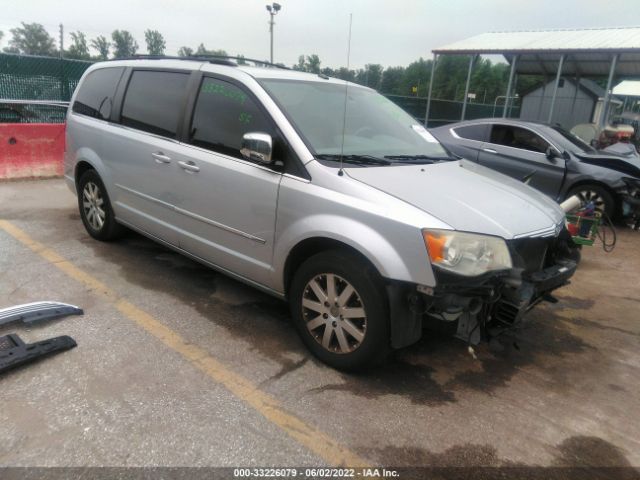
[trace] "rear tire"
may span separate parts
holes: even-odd
[[[81,219],[89,235],[98,240],[103,241],[110,241],[121,237],[125,230],[125,228],[116,222],[115,218],[106,189],[98,173],[94,170],[87,170],[80,178],[77,186],[78,190],[78,203]]]
[[[576,195],[580,198],[583,203],[593,202],[597,210],[605,213],[611,220],[614,217],[616,208],[616,203],[614,198],[610,192],[604,188],[598,185],[586,184],[572,188],[568,193],[567,198]]]
[[[374,268],[354,254],[338,250],[317,253],[301,265],[293,277],[289,297],[291,313],[298,332],[305,344],[314,355],[325,363],[339,370],[354,371],[382,363],[390,350],[388,302],[382,278]]]

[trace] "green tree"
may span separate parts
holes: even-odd
[[[238,65],[246,65],[245,56],[241,54],[237,54],[237,61]]]
[[[107,38],[101,35],[92,40],[91,41],[91,47],[95,49],[98,53],[97,59],[102,60],[107,60],[110,52],[111,44],[107,39]]]
[[[331,77],[335,77],[335,70],[329,67],[325,67],[321,69],[321,73],[327,76]]]
[[[305,55],[300,55],[298,58],[298,63],[292,67],[294,70],[301,71],[306,71]]]
[[[147,29],[145,32],[145,39],[147,47],[147,50],[150,55],[164,55],[166,44],[163,35],[159,31]]]
[[[389,67],[384,70],[382,77],[380,89],[381,92],[387,94],[401,94],[402,88],[404,81],[405,72],[405,68],[400,66],[395,67]]]
[[[401,83],[395,92],[402,95],[421,96],[426,96],[428,91],[429,84],[432,65],[432,61],[419,58],[419,59],[411,63],[405,68],[404,77]],[[417,92],[413,91],[414,86],[417,90]]]
[[[493,104],[497,96],[505,96],[509,73],[509,66],[503,63],[497,64],[493,64],[489,59],[479,59],[474,66],[470,87],[470,92],[475,93],[476,97],[475,102],[480,103]]]
[[[71,32],[72,42],[65,54],[66,57],[73,59],[89,60],[90,58],[89,48],[87,43],[86,36],[83,32]]]
[[[9,42],[9,47],[4,48],[5,52],[34,55],[53,56],[56,54],[55,41],[49,34],[41,24],[35,23],[29,23],[21,22],[22,26],[10,30],[12,37]]]
[[[131,34],[131,33],[125,30],[116,30],[112,32],[112,38],[114,49],[114,58],[125,58],[134,56],[136,53],[138,48],[138,44]]]
[[[318,55],[317,54],[313,54],[306,57],[306,70],[307,72],[316,73],[316,74],[320,73],[320,68],[321,62]]]
[[[178,51],[178,56],[185,57],[193,56],[194,52],[195,51],[191,48],[186,46],[182,46]]]
[[[201,55],[209,55],[224,56],[228,56],[227,52],[223,49],[219,49],[209,50],[205,47],[203,43],[200,43],[200,44],[196,50],[195,54],[196,56]]]
[[[356,74],[355,81],[360,84],[366,86],[379,90],[382,78],[383,69],[382,65],[376,64],[367,64],[364,69],[359,69]]]
[[[464,90],[469,60],[468,56],[451,56],[442,56],[437,62],[433,88],[433,98],[461,101],[464,95]]]
[[[355,80],[356,72],[352,69],[348,69],[345,67],[341,67],[336,71],[334,72],[336,77],[340,79],[353,82]]]
[[[298,63],[292,66],[293,70],[315,73],[321,73],[321,67],[320,69],[321,61],[316,53],[311,55],[300,55],[298,59]]]

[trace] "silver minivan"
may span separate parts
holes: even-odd
[[[417,342],[426,327],[448,331],[472,345],[519,324],[527,310],[541,300],[554,300],[550,292],[567,283],[577,267],[572,242],[564,225],[564,213],[556,203],[524,184],[476,164],[456,158],[410,116],[374,90],[321,75],[298,72],[261,63],[254,67],[225,58],[147,58],[97,63],[87,70],[74,94],[67,116],[65,174],[69,186],[78,196],[80,215],[88,233],[98,240],[115,240],[126,226],[188,256],[290,303],[291,315],[304,343],[321,360],[339,369],[357,369],[381,361],[389,351]]]

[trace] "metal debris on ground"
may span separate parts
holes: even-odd
[[[63,351],[71,349],[78,345],[70,336],[61,336],[29,344],[25,344],[17,334],[10,334],[0,338],[0,374],[17,367]]]
[[[70,315],[81,315],[84,313],[82,309],[76,306],[64,303],[49,301],[36,302],[0,309],[0,326],[18,321],[23,321],[26,325],[31,325],[47,319],[52,319]]]

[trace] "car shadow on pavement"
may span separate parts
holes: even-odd
[[[93,250],[95,256],[119,266],[119,273],[125,281],[152,291],[159,291],[172,297],[177,301],[194,309],[203,317],[224,328],[235,338],[246,342],[251,350],[277,363],[281,368],[274,378],[279,378],[304,365],[309,358],[290,321],[288,307],[286,303],[232,279],[131,231],[125,237],[117,242],[107,243],[97,242],[89,237],[83,236],[81,241]]]
[[[313,390],[314,392],[335,391],[346,391],[352,394],[370,398],[386,395],[402,395],[413,403],[435,406],[452,402],[469,390],[490,394],[499,388],[506,386],[513,377],[529,367],[544,369],[548,388],[566,389],[567,377],[577,372],[574,368],[568,369],[565,362],[557,362],[558,357],[564,357],[573,363],[580,364],[580,361],[571,361],[569,357],[595,351],[593,347],[571,333],[555,314],[543,310],[529,314],[539,318],[530,318],[525,327],[516,332],[501,337],[503,351],[494,351],[485,343],[475,347],[476,360],[468,352],[467,346],[463,341],[427,331],[418,343],[397,352],[387,365],[358,374],[343,374],[343,383],[322,386]]]
[[[571,370],[556,361],[558,357],[581,354],[593,348],[570,332],[553,311],[541,307],[528,315],[532,317],[525,327],[506,340],[504,351],[496,353],[483,344],[476,348],[478,359],[474,360],[468,353],[466,344],[460,340],[425,331],[423,339],[413,346],[400,350],[383,366],[358,374],[338,373],[341,382],[328,384],[309,390],[310,395],[331,391],[344,391],[359,396],[370,398],[393,394],[404,396],[413,403],[435,406],[452,402],[467,389],[490,394],[498,388],[506,386],[513,376],[528,366],[543,368],[560,390]],[[276,380],[305,365],[310,357],[291,324],[287,304],[216,272],[135,233],[129,233],[122,241],[104,244],[84,236],[80,240],[92,249],[95,255],[119,266],[119,272],[126,281],[150,290],[161,291],[196,310],[199,314],[225,329],[234,337],[246,342],[251,350],[277,363],[281,369],[267,381]],[[314,361],[321,368],[327,368]]]
[[[640,472],[631,465],[622,449],[598,437],[577,435],[566,438],[559,444],[548,448],[552,458],[547,466],[531,465],[499,457],[496,447],[489,445],[470,444],[455,445],[437,453],[422,448],[391,446],[367,450],[367,454],[380,464],[394,467],[423,466],[434,468],[455,468],[455,470],[443,470],[444,478],[486,478],[559,479],[574,478],[589,479],[596,478],[637,479]],[[402,478],[411,478],[411,472],[407,472]],[[486,469],[483,473],[478,467]],[[464,471],[465,467],[471,470]]]

